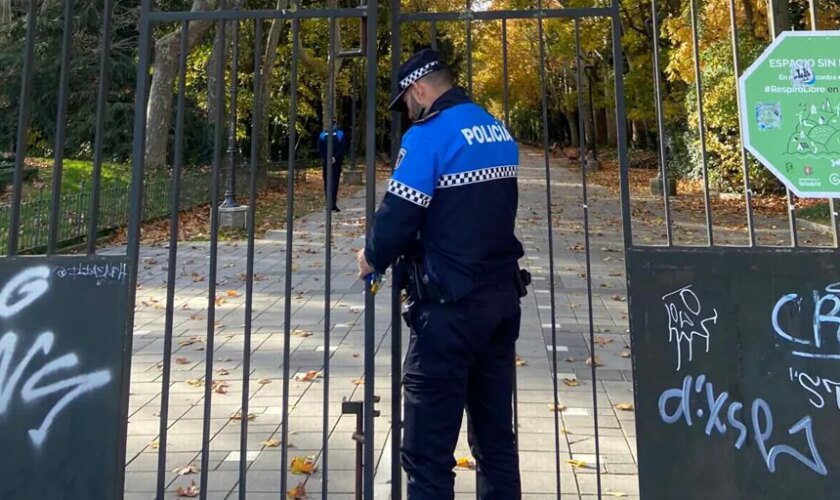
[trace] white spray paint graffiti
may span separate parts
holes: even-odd
[[[683,346],[687,344],[688,358],[689,363],[693,360],[694,348],[694,338],[699,337],[705,341],[705,353],[709,352],[710,332],[707,327],[707,323],[717,324],[718,315],[716,309],[712,309],[712,313],[708,315],[702,311],[702,304],[689,285],[663,296],[662,299],[668,313],[668,320],[669,342],[676,342],[677,350],[677,372],[682,368],[683,354]]]
[[[787,311],[789,315],[794,304],[797,313],[802,313],[803,299],[797,294],[792,293],[783,295],[777,302],[772,312],[771,321],[776,335],[796,345],[799,349],[792,351],[792,355],[803,358],[826,359],[840,359],[840,296],[840,282],[825,287],[826,294],[822,296],[818,290],[812,291],[813,303],[811,336],[806,339],[791,335],[781,324],[779,319],[782,312]],[[834,328],[833,335],[825,336],[823,331],[833,326]],[[798,346],[808,346],[812,349],[805,350]],[[826,304],[830,306],[831,310],[825,311]]]
[[[78,397],[93,390],[104,386],[110,382],[112,377],[108,370],[101,370],[81,375],[77,375],[45,385],[41,385],[43,379],[57,372],[70,369],[78,366],[79,360],[76,354],[70,353],[48,362],[29,377],[20,390],[20,395],[23,402],[28,404],[70,388],[52,407],[38,428],[29,430],[29,437],[38,448],[44,443],[49,430],[58,414]],[[10,408],[16,390],[27,368],[38,353],[49,355],[56,339],[53,332],[47,331],[40,334],[28,351],[10,373],[19,338],[17,333],[10,331],[0,337],[0,416],[5,415]],[[50,269],[46,266],[40,266],[25,270],[7,282],[0,293],[0,318],[10,318],[31,304],[49,290]]]

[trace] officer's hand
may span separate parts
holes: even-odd
[[[357,254],[357,259],[359,270],[359,278],[363,279],[375,270],[372,267],[367,261],[365,254],[364,249],[360,249]]]

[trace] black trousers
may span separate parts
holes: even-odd
[[[332,189],[327,198],[327,203],[329,203],[330,208],[337,208],[337,198],[342,166],[342,162],[337,161],[333,164],[332,171]],[[327,160],[322,160],[322,173],[325,196],[327,196],[328,182],[327,184],[328,175]]]
[[[408,476],[408,500],[445,500],[454,498],[454,453],[465,407],[469,418],[468,440],[477,465],[479,499],[484,500],[516,500],[521,498],[521,487],[512,418],[512,396],[515,365],[515,343],[519,334],[521,312],[518,295],[512,283],[491,287],[474,293],[455,304],[414,304],[409,312],[412,327],[404,371],[404,437],[401,459]]]

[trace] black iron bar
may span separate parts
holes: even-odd
[[[596,353],[593,322],[594,318],[593,309],[591,255],[589,221],[589,214],[586,165],[586,159],[582,147],[579,154],[582,186],[585,250],[588,313],[589,335],[591,354],[591,365],[595,450],[597,497],[601,498],[602,492],[600,458],[600,436],[598,424],[597,372]],[[576,84],[579,110],[583,108],[582,84],[582,66],[580,32],[580,21],[575,18]],[[578,121],[580,137],[584,136],[585,130],[583,113],[578,113]]]
[[[204,386],[204,397],[200,478],[200,499],[206,500],[208,491],[210,443],[212,404],[212,389],[215,341],[215,326],[216,286],[218,255],[219,210],[219,181],[222,158],[222,145],[224,129],[223,119],[225,70],[226,22],[224,17],[218,24],[219,35],[220,59],[216,69],[216,100],[213,161],[211,179],[210,249],[209,256],[207,329]],[[226,0],[222,0],[220,8],[223,12],[226,8]],[[241,414],[241,418],[246,419],[248,414]]]
[[[620,195],[623,229],[623,239],[625,252],[633,246],[629,184],[629,163],[627,155],[626,110],[624,83],[624,75],[622,69],[621,23],[619,6],[621,0],[612,0],[611,4],[612,44],[614,67],[615,108],[616,116],[616,133],[620,180]]]
[[[473,94],[473,80],[472,57],[472,23],[470,14],[472,11],[472,0],[466,0],[466,11],[469,15],[466,15],[466,22],[465,26],[466,30],[466,48],[467,70],[467,88],[468,94],[471,98]]]
[[[98,232],[98,228],[100,204],[101,172],[103,157],[103,144],[105,133],[104,129],[109,81],[111,36],[113,12],[113,0],[105,0],[104,5],[99,81],[97,99],[96,123],[95,128],[94,155],[89,215],[87,220],[88,226],[88,233],[87,252],[89,256],[96,253],[96,239]]]
[[[549,9],[496,10],[468,12],[457,11],[439,12],[429,12],[407,13],[400,16],[400,22],[461,21],[468,17],[474,20],[488,21],[506,19],[541,19],[564,18],[609,17],[613,14],[613,9],[601,7],[575,8]]]
[[[59,240],[60,224],[63,219],[60,215],[63,166],[64,158],[67,115],[67,105],[69,89],[70,63],[72,43],[73,21],[75,0],[65,0],[64,7],[64,22],[61,55],[61,67],[58,97],[58,106],[56,120],[56,133],[54,151],[54,164],[53,169],[51,210],[47,251],[48,255],[54,254]]]
[[[365,303],[364,396],[364,431],[366,438],[364,444],[364,496],[366,500],[373,500],[375,440],[374,416],[375,360],[375,301],[369,284],[365,284]],[[374,119],[376,108],[376,99],[377,39],[377,22],[367,22],[367,61],[366,134],[366,146],[365,151],[367,164],[366,209],[366,231],[370,230],[374,215],[375,205],[375,182],[376,124]],[[377,19],[378,2],[369,0],[366,7],[368,19]],[[399,13],[399,0],[392,0],[392,9],[395,3]]]
[[[700,63],[698,23],[696,0],[690,0],[690,6],[692,29],[693,53],[695,76],[695,87],[698,117],[698,130],[701,150],[702,172],[704,191],[704,201],[706,216],[706,225],[708,246],[714,246],[713,233],[712,210],[710,203],[708,175],[708,163],[706,143],[706,133],[704,116],[703,101],[702,73]]]
[[[31,112],[32,98],[33,64],[35,40],[37,36],[37,0],[29,0],[27,12],[27,22],[21,81],[21,94],[19,104],[15,157],[15,168],[13,182],[11,212],[9,228],[8,247],[7,256],[13,256],[17,254],[20,234],[20,221],[24,162],[27,149],[28,129]],[[40,228],[40,223],[35,226]]]
[[[288,490],[288,460],[289,412],[289,390],[291,341],[292,287],[294,208],[294,181],[296,150],[295,152],[297,115],[299,45],[297,42],[300,35],[300,20],[295,18],[292,22],[291,39],[296,43],[292,43],[292,54],[290,70],[290,102],[288,132],[288,156],[286,206],[286,226],[284,306],[284,341],[283,358],[281,451],[281,493],[285,494]],[[297,0],[292,0],[291,4],[293,8],[297,8]]]
[[[171,361],[173,333],[175,292],[177,276],[177,263],[181,178],[183,159],[184,114],[185,107],[186,67],[188,52],[188,35],[189,23],[185,21],[181,26],[181,33],[179,61],[179,73],[176,113],[176,124],[170,199],[170,230],[167,266],[167,289],[165,319],[161,392],[161,404],[160,417],[156,499],[164,500],[166,484],[169,473],[166,468],[169,416],[169,404],[171,376]]]
[[[756,245],[755,236],[754,221],[752,203],[752,195],[748,156],[743,143],[744,134],[739,118],[740,138],[741,142],[740,149],[744,181],[744,192],[749,244],[750,248]],[[737,110],[741,110],[741,103],[744,96],[741,95],[738,79],[741,75],[737,20],[736,17],[735,0],[729,0],[730,25],[733,56],[733,67],[735,78],[736,101],[738,106]]]
[[[548,242],[550,282],[551,328],[552,364],[552,380],[554,409],[558,406],[557,336],[556,313],[554,245],[553,236],[551,180],[549,150],[549,137],[547,91],[547,86],[545,70],[546,51],[542,16],[537,18],[538,27],[540,62],[540,77],[543,135],[546,195],[547,230]],[[557,494],[558,499],[562,495],[560,460],[560,412],[554,411],[554,418],[555,458]],[[542,0],[538,0],[538,7],[542,9]]]
[[[275,10],[244,10],[234,11],[221,9],[212,11],[183,11],[171,12],[159,11],[149,14],[149,21],[156,23],[178,22],[186,20],[195,21],[203,20],[208,21],[258,20],[289,19],[312,19],[335,18],[362,18],[368,15],[364,9],[350,8],[304,9],[290,9]]]
[[[329,407],[330,385],[331,309],[332,240],[332,197],[333,189],[337,189],[333,175],[336,165],[334,159],[336,145],[334,141],[337,137],[333,121],[335,117],[335,98],[337,26],[336,18],[330,18],[328,22],[329,26],[328,45],[328,71],[326,112],[327,150],[326,161],[327,167],[326,171],[325,210],[326,225],[325,232],[325,266],[324,313],[324,349],[323,366],[322,453],[321,464],[323,469],[322,486],[322,500],[328,500],[329,484]]]
[[[659,45],[660,37],[657,0],[652,0],[652,25],[653,35],[654,77],[658,134],[660,171],[659,175],[662,185],[664,208],[664,217],[666,229],[666,240],[669,247],[673,245],[673,237],[670,204],[669,181],[667,170],[666,137],[662,88],[662,82]]]
[[[261,75],[261,60],[263,24],[261,20],[255,20],[254,51],[254,105],[252,109],[249,196],[247,231],[246,281],[242,378],[242,413],[240,437],[239,483],[238,487],[240,500],[246,500],[247,488],[247,468],[248,416],[249,408],[251,360],[253,295],[254,281],[255,235],[255,221],[257,198],[257,175],[259,148],[259,124],[262,111]]]

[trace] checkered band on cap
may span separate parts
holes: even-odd
[[[513,166],[501,166],[476,170],[454,174],[448,174],[440,177],[437,184],[437,188],[446,188],[459,186],[478,183],[494,180],[509,178],[516,178],[518,169],[514,164]]]
[[[404,90],[419,79],[436,70],[439,65],[441,65],[441,61],[433,61],[415,70],[408,75],[402,80],[400,82],[400,86],[401,90]]]
[[[428,207],[431,201],[431,196],[428,195],[397,181],[392,179],[389,183],[388,192],[415,204],[425,208]]]

